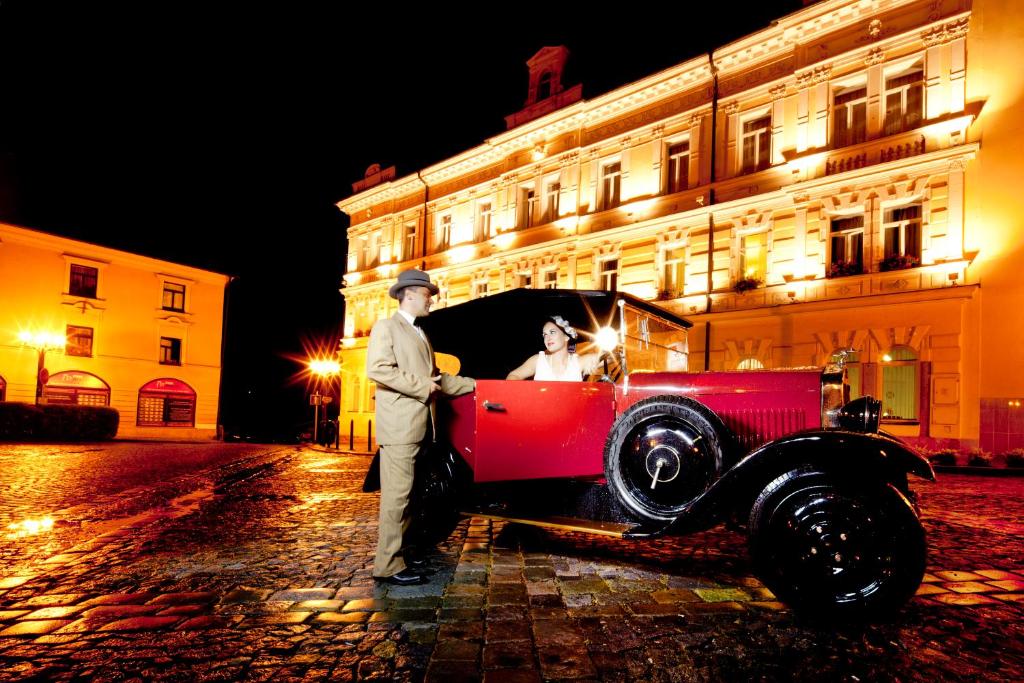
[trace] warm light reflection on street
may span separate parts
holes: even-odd
[[[7,529],[11,532],[7,534],[7,538],[11,539],[40,534],[51,531],[54,525],[54,519],[47,516],[37,519],[27,519],[17,522],[8,524]]]

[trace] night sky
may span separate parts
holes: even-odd
[[[0,0],[0,220],[237,276],[231,288],[221,420],[228,424],[255,420],[285,433],[307,418],[302,386],[286,382],[300,367],[289,356],[303,356],[303,345],[338,338],[343,302],[338,290],[344,265],[346,217],[335,207],[371,164],[396,165],[399,177],[473,147],[505,129],[503,117],[522,108],[528,82],[525,61],[544,45],[565,45],[571,52],[565,86],[581,82],[587,99],[725,44],[801,7],[801,1],[713,4],[700,11],[683,2],[667,15],[663,6],[611,5],[598,16],[583,17],[579,5],[569,8],[505,5],[467,17],[436,2],[407,11],[393,4],[311,3],[60,3]]]

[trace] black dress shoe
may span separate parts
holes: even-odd
[[[424,584],[426,581],[425,577],[412,571],[407,568],[391,576],[385,577],[373,577],[377,581],[402,586]]]
[[[406,557],[405,560],[407,567],[417,570],[423,570],[429,568],[429,562],[425,558],[413,556],[415,557]]]

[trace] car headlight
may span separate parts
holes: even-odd
[[[880,416],[881,402],[869,396],[865,396],[849,402],[838,411],[838,426],[843,429],[868,433],[878,432]]]
[[[610,352],[614,351],[618,344],[619,339],[617,333],[614,328],[606,326],[599,329],[595,336],[595,342],[599,349],[605,352]]]

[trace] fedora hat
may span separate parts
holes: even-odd
[[[429,275],[425,272],[417,269],[410,269],[399,274],[397,280],[390,288],[388,292],[391,298],[397,299],[400,291],[405,288],[411,286],[419,286],[426,287],[432,295],[436,295],[439,291],[438,287],[430,281]]]

